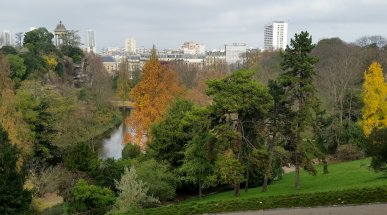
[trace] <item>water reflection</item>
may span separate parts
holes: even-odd
[[[122,123],[117,129],[113,130],[109,138],[104,139],[102,143],[102,151],[99,156],[103,159],[112,158],[118,159],[121,158],[121,154],[122,150],[124,147],[123,141],[124,135],[124,127]]]

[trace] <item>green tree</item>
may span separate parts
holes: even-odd
[[[80,179],[75,186],[72,192],[72,196],[71,200],[66,203],[68,208],[68,212],[72,213],[85,212],[92,214],[100,215],[104,214],[108,211],[110,206],[114,203],[115,199],[114,194],[111,190],[97,186],[93,185],[89,185],[84,179]]]
[[[209,116],[210,112],[205,108],[195,108],[195,109],[186,113],[182,121],[183,130],[189,135],[191,140],[185,145],[183,163],[179,170],[183,175],[183,180],[196,184],[198,188],[198,196],[202,198],[202,189],[209,185],[209,177],[213,171],[213,163],[209,154],[210,153],[209,149],[213,138],[211,132],[210,134],[211,121]]]
[[[89,144],[81,142],[72,146],[66,156],[65,155],[64,163],[67,168],[71,170],[78,170],[88,172],[90,172],[94,170],[98,167],[99,163],[98,157],[96,153],[94,152]]]
[[[123,149],[121,154],[123,159],[133,159],[139,157],[141,154],[141,150],[140,146],[131,143],[127,143]]]
[[[287,115],[288,121],[285,126],[287,129],[286,133],[287,139],[286,148],[292,152],[292,161],[296,168],[295,175],[295,186],[297,190],[300,189],[300,166],[310,166],[307,162],[304,141],[302,135],[306,130],[307,126],[311,124],[314,108],[317,104],[317,99],[315,95],[315,88],[313,85],[313,79],[315,75],[314,64],[318,62],[318,58],[310,56],[310,53],[315,46],[312,42],[312,38],[308,32],[302,32],[299,34],[295,34],[295,37],[291,39],[290,44],[286,49],[282,56],[283,60],[281,64],[281,67],[284,72],[279,76],[279,82],[284,88],[285,92],[282,99],[286,104],[288,111]]]
[[[7,59],[10,65],[10,71],[11,69],[10,77],[14,80],[16,85],[19,86],[21,81],[25,79],[27,74],[26,72],[27,70],[26,66],[24,64],[24,59],[20,57],[17,55],[7,55]]]
[[[118,191],[119,189],[119,194],[113,207],[109,214],[126,213],[131,212],[129,211],[149,206],[150,205],[160,202],[155,198],[151,196],[147,195],[148,188],[146,184],[141,180],[137,176],[135,168],[131,166],[130,171],[126,168],[124,173],[120,181],[116,181],[116,187]]]
[[[49,53],[53,51],[54,47],[52,40],[55,36],[46,29],[46,28],[41,27],[25,33],[23,42],[23,46],[28,48],[31,51],[37,54],[42,54]]]
[[[363,99],[364,105],[362,119],[362,125],[365,136],[368,136],[372,133],[373,129],[377,129],[387,127],[387,86],[384,80],[383,71],[380,64],[376,62],[373,62],[365,73],[364,75],[363,94]]]
[[[0,126],[0,194],[0,214],[6,214],[13,215],[24,214],[28,211],[31,200],[31,193],[23,188],[24,183],[25,181],[26,171],[25,167],[17,168],[18,157],[19,151],[16,146],[12,145],[8,139],[8,136],[4,130]]]
[[[208,81],[208,87],[207,94],[213,97],[214,104],[211,107],[215,115],[223,119],[221,124],[225,124],[231,127],[235,127],[238,135],[236,139],[235,144],[232,148],[236,160],[242,164],[243,154],[242,147],[248,147],[247,143],[242,145],[243,142],[249,143],[250,142],[246,136],[244,136],[244,130],[250,124],[266,118],[268,111],[273,106],[273,100],[267,89],[262,85],[260,85],[252,79],[254,72],[246,70],[239,70],[222,79]],[[240,183],[234,184],[235,191],[235,195],[239,197],[240,191]]]
[[[148,153],[158,161],[166,161],[174,168],[178,168],[182,164],[183,160],[184,145],[186,145],[190,137],[182,130],[181,124],[181,120],[189,110],[190,112],[193,108],[193,103],[189,101],[183,100],[177,100],[173,103],[172,103],[165,116],[159,123],[155,124],[151,127],[151,133],[153,138],[149,146]]]
[[[387,172],[387,128],[383,128],[379,129],[374,129],[374,130],[368,138],[367,151],[368,155],[372,156],[371,167],[377,171],[382,171]]]

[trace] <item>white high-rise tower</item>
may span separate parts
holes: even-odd
[[[90,29],[86,31],[86,35],[85,42],[86,51],[89,52],[94,51],[92,52],[96,53],[96,42],[95,31]]]
[[[129,38],[125,40],[125,50],[131,54],[135,54],[136,52],[136,42],[134,38]]]
[[[283,21],[273,21],[275,22],[269,24],[265,26],[264,33],[264,50],[278,50],[280,49],[285,50],[287,45],[287,39],[288,23],[287,23]]]
[[[0,36],[0,47],[3,46],[8,46],[12,45],[12,39],[10,31],[6,30],[4,30]]]

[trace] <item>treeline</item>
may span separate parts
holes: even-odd
[[[90,147],[92,155],[96,153],[99,142],[96,138],[122,121],[120,112],[111,107],[109,102],[114,94],[111,79],[105,70],[99,57],[92,53],[88,54],[83,52],[78,46],[77,37],[65,41],[60,47],[55,47],[52,42],[53,35],[44,28],[39,28],[26,33],[21,47],[4,46],[0,50],[0,120],[1,146],[0,155],[1,159],[0,185],[0,214],[23,214],[33,210],[30,206],[32,193],[35,210],[39,211],[41,207],[37,202],[39,198],[50,192],[59,192],[62,197],[73,188],[73,178],[80,177],[77,173],[69,171],[63,168],[64,163],[71,158],[71,152],[76,151],[78,144],[82,143]],[[68,170],[72,167],[69,161]]]
[[[51,45],[52,36],[42,28],[31,32],[36,40],[16,49],[6,47],[2,49],[0,70],[1,104],[1,148],[2,166],[6,167],[0,180],[6,184],[17,183],[12,186],[3,186],[0,207],[7,214],[33,213],[42,211],[44,194],[55,193],[63,198],[63,203],[58,213],[114,214],[134,211],[156,206],[194,192],[200,197],[209,190],[222,187],[233,188],[235,196],[239,196],[241,187],[247,192],[250,187],[262,186],[262,192],[270,192],[269,182],[281,179],[283,166],[294,166],[296,172],[295,189],[302,188],[302,180],[299,176],[302,168],[311,174],[318,174],[314,166],[318,161],[324,165],[324,174],[329,174],[328,159],[357,159],[367,154],[373,156],[373,167],[380,170],[386,170],[386,148],[387,106],[385,97],[387,90],[381,67],[375,60],[385,65],[385,41],[379,37],[362,38],[355,44],[348,44],[337,38],[321,40],[318,44],[313,44],[311,36],[305,31],[295,35],[287,49],[282,52],[248,52],[242,64],[230,66],[220,63],[204,68],[194,67],[176,62],[169,64],[162,63],[158,60],[155,48],[140,74],[131,80],[128,76],[126,60],[122,62],[117,76],[112,79],[106,75],[98,56],[81,52],[74,41],[57,48]],[[125,135],[122,158],[101,160],[96,153],[96,136],[122,121],[133,130]],[[114,96],[133,102],[133,107],[129,115],[121,119],[120,114],[109,105],[108,101]],[[38,68],[17,77],[12,75],[17,69],[24,71],[23,66],[31,68],[24,56],[27,52],[41,61]],[[13,64],[12,58],[19,58]]]

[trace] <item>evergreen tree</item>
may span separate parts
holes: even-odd
[[[285,90],[282,100],[284,101],[287,108],[287,120],[285,128],[287,128],[286,134],[287,138],[287,143],[286,147],[292,154],[292,161],[296,169],[295,173],[296,177],[295,182],[296,189],[300,189],[300,166],[311,166],[308,159],[306,159],[306,153],[302,134],[311,123],[314,108],[317,104],[317,99],[315,93],[315,88],[313,85],[313,79],[315,75],[314,64],[318,62],[317,58],[309,55],[315,46],[312,42],[312,38],[308,32],[302,32],[299,34],[295,34],[295,38],[291,40],[290,44],[282,55],[283,60],[281,64],[281,67],[284,72],[279,76],[279,82]]]
[[[26,172],[24,167],[17,168],[17,164],[19,152],[16,146],[12,145],[9,140],[7,135],[0,126],[0,214],[5,214],[9,215],[18,214],[23,214],[28,211],[31,200],[31,193],[23,188]]]
[[[129,100],[129,92],[131,88],[130,83],[130,81],[128,73],[128,64],[127,59],[125,59],[121,61],[118,77],[117,82],[117,86],[116,93],[119,98],[119,99],[126,100],[124,101]]]
[[[364,105],[362,119],[363,133],[364,131],[365,136],[369,136],[375,128],[379,129],[380,128],[387,127],[387,86],[384,80],[383,71],[380,64],[376,62],[373,62],[368,69],[364,74],[363,93],[363,99]]]

